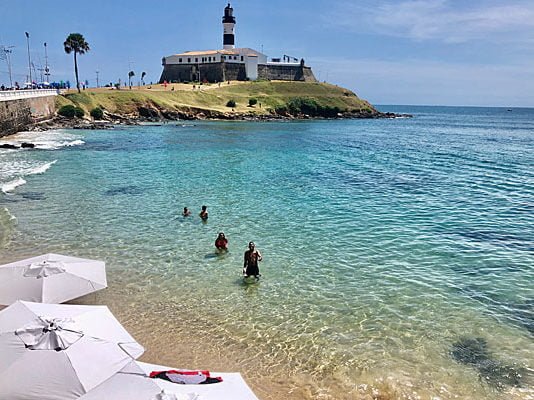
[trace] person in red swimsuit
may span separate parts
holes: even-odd
[[[228,242],[223,232],[220,232],[215,242],[215,247],[219,250],[228,250],[227,246]]]

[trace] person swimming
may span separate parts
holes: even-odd
[[[199,214],[200,218],[205,221],[207,221],[208,217],[207,206],[203,205]]]
[[[191,211],[186,207],[184,207],[182,215],[185,217],[189,216],[191,215]]]
[[[223,232],[220,232],[215,242],[215,247],[219,250],[228,250],[227,246],[228,242],[228,241]]]

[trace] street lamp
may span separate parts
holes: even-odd
[[[44,45],[45,53],[45,72],[46,82],[49,83],[50,83],[50,75],[48,63],[47,48],[47,44],[45,41]]]
[[[29,38],[30,36],[28,32],[25,32],[25,33],[27,40],[27,46],[28,58],[29,76],[29,80],[31,88],[33,88],[33,83],[31,69],[31,62],[30,53]]]
[[[11,49],[15,46],[0,46],[0,50],[3,54],[2,53],[1,58],[5,57],[8,69],[9,77],[10,81],[10,85],[11,89],[13,87],[12,74],[11,64],[10,55],[13,51]]]

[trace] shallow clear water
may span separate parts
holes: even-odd
[[[133,127],[108,131],[68,131],[28,134],[2,141],[40,139],[40,150],[0,150],[0,254],[2,262],[50,251],[106,260],[111,288],[77,301],[108,304],[135,337],[148,349],[143,359],[183,367],[241,371],[261,399],[354,399],[378,393],[385,398],[533,399],[534,339],[534,109],[391,107],[387,111],[411,112],[414,119],[248,123],[244,122],[198,122],[193,124]],[[265,257],[260,266],[263,276],[260,284],[244,285],[240,278],[243,253],[252,239]],[[480,363],[460,363],[456,350],[477,337],[487,344],[487,358]],[[219,230],[229,238],[230,253],[217,256],[213,244]],[[203,224],[197,216],[202,204],[208,205],[209,221]],[[180,217],[184,205],[194,211],[191,218]],[[522,375],[512,383],[502,376]]]

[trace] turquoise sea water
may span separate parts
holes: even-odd
[[[62,131],[20,135],[2,141],[38,141],[40,150],[0,150],[0,262],[52,252],[106,260],[111,288],[77,302],[107,304],[147,350],[144,360],[184,367],[241,371],[261,399],[355,399],[374,394],[382,398],[465,399],[534,399],[534,109],[423,107],[381,107],[385,111],[414,113],[414,119],[286,122],[202,122],[132,127],[106,131]],[[243,253],[252,239],[265,258],[260,267],[263,277],[258,285],[244,285],[240,277]],[[217,255],[213,243],[220,230],[229,238],[229,254]],[[209,221],[203,224],[197,215],[202,204],[208,205]],[[184,205],[194,211],[191,218],[180,217]]]

